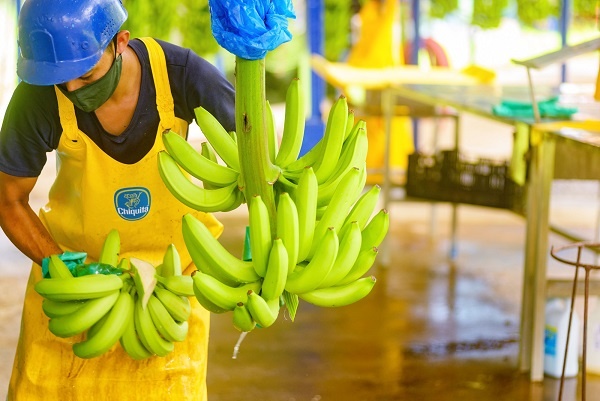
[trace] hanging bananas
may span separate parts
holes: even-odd
[[[183,138],[169,131],[162,136],[166,151],[159,154],[158,163],[162,179],[175,197],[192,208],[206,212],[227,211],[247,202],[249,217],[249,239],[253,260],[243,260],[223,247],[203,223],[190,214],[183,217],[183,236],[189,252],[198,270],[188,280],[184,289],[177,289],[164,277],[157,277],[159,284],[152,297],[152,304],[168,299],[174,311],[166,312],[159,307],[162,318],[174,313],[180,318],[185,316],[185,308],[176,304],[175,297],[192,293],[205,308],[214,313],[232,312],[234,327],[243,332],[251,331],[255,326],[268,327],[276,321],[282,304],[288,308],[290,316],[295,316],[298,299],[320,306],[329,307],[347,305],[364,298],[373,288],[376,278],[367,276],[375,261],[379,247],[389,228],[389,215],[386,210],[376,211],[381,187],[375,186],[365,191],[368,140],[365,120],[355,121],[354,112],[349,109],[346,97],[340,96],[331,107],[323,137],[311,150],[298,158],[304,138],[304,99],[299,80],[294,78],[287,90],[283,134],[279,142],[270,104],[266,104],[265,148],[269,150],[266,157],[282,172],[273,183],[276,205],[266,205],[260,194],[252,194],[251,199],[245,199],[242,191],[247,178],[241,174],[236,134],[227,132],[207,110],[200,108],[195,110],[197,122],[207,139],[198,152]],[[174,339],[173,334],[160,332],[161,337]],[[203,183],[197,186],[184,172]],[[170,270],[163,261],[162,272]],[[146,354],[139,351],[134,351],[139,358]],[[136,325],[127,328],[126,332],[137,329]],[[130,340],[132,349],[140,348]],[[52,305],[48,305],[49,314],[53,314]]]

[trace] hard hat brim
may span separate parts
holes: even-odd
[[[71,61],[64,61],[55,63],[31,60],[20,57],[17,62],[17,74],[23,81],[32,85],[47,86],[64,83],[75,79],[83,75],[93,68],[99,61],[104,51],[104,48],[97,53],[83,60]]]

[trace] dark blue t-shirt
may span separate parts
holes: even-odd
[[[54,86],[34,86],[21,81],[17,87],[7,108],[0,134],[0,171],[10,175],[24,177],[38,177],[47,161],[47,153],[57,148],[62,131]],[[194,109],[200,106],[204,107],[220,121],[227,131],[235,131],[234,92],[232,84],[211,64],[194,53],[190,50],[158,40],[165,54],[170,85],[175,107],[175,116],[192,123],[195,118]],[[109,135],[103,128],[93,112],[87,113],[75,108],[79,129],[95,142],[105,153],[121,163],[132,164],[140,160],[152,147],[156,138],[159,120],[156,104],[156,93],[152,76],[148,52],[144,44],[138,40],[132,40],[129,45],[136,52],[142,67],[141,87],[137,106],[130,124],[120,136]]]

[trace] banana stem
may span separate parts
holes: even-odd
[[[271,232],[275,234],[276,212],[273,184],[278,178],[280,171],[270,160],[268,150],[268,135],[266,125],[265,59],[248,60],[236,56],[236,71],[235,75],[236,93],[235,103],[236,121],[236,129],[240,162],[240,173],[243,178],[244,184],[243,191],[249,203],[254,195],[260,195],[269,210],[271,225]]]

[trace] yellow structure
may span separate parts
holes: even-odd
[[[348,59],[348,64],[353,67],[366,68],[379,68],[394,67],[404,64],[402,45],[399,33],[400,21],[398,0],[368,0],[362,8],[359,15],[361,23],[360,37],[351,50]],[[364,93],[364,99],[360,99],[349,89],[346,94],[355,112],[355,119],[364,119],[367,123],[367,129],[369,141],[369,148],[367,158],[367,167],[369,171],[368,182],[372,184],[381,182],[384,165],[385,127],[384,117],[380,107],[380,91]],[[408,116],[393,116],[391,131],[390,168],[405,170],[407,165],[407,156],[414,151],[411,120]],[[396,181],[401,180],[393,174],[389,177]]]

